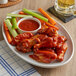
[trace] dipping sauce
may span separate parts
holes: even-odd
[[[19,28],[25,31],[31,31],[35,30],[39,28],[39,26],[38,22],[37,22],[33,20],[24,20],[19,24]]]

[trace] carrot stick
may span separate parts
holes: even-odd
[[[26,14],[22,11],[20,11],[19,14],[24,15],[28,15]]]
[[[48,26],[46,25],[42,25],[41,28],[48,28]]]
[[[20,11],[19,14],[24,15],[28,15],[22,11]],[[17,23],[19,19],[22,19],[20,17],[16,17]]]
[[[16,20],[18,23],[18,18],[16,16]]]
[[[51,24],[47,22],[45,22],[47,26],[55,28],[57,30],[59,30],[59,28],[55,26],[54,26]]]
[[[55,28],[57,30],[59,30],[59,28],[55,26],[54,26],[48,22],[42,21],[44,20],[39,19],[42,24],[44,24],[44,22],[47,26]],[[37,19],[38,19],[38,18],[37,17]]]
[[[53,25],[57,24],[56,23],[45,11],[43,9],[39,8],[38,10],[47,18],[48,18],[49,22]]]
[[[8,29],[5,23],[4,24],[4,28],[6,36],[7,39],[10,44],[12,40],[12,39]]]
[[[8,30],[7,26],[6,26],[5,22],[3,22],[4,26],[4,29],[7,30]]]

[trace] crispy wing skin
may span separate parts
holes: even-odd
[[[25,48],[25,46],[23,46],[20,44],[16,46],[16,49],[21,52],[25,53],[33,51],[30,49],[32,48]],[[21,45],[21,46],[20,47],[20,45]]]
[[[39,50],[32,55],[30,55],[30,57],[39,62],[46,63],[50,63],[50,62],[55,60],[57,57],[57,55],[53,52],[52,52],[45,50]]]
[[[60,36],[59,34],[58,39],[58,43],[64,42],[68,39],[64,36]]]
[[[66,37],[62,36],[59,35],[57,41],[58,39],[56,48],[61,48],[61,47],[66,40],[67,40]]]
[[[21,42],[18,44],[17,44],[16,48],[17,50],[25,53],[28,52],[33,51],[31,49],[34,44],[35,46],[35,44],[40,42],[40,39],[38,38],[34,38],[36,39],[26,39]]]
[[[37,50],[38,51],[39,50],[43,51],[47,51],[55,53],[54,49],[48,48],[42,48]]]
[[[48,36],[43,34],[37,34],[37,38],[39,38],[41,42],[47,38],[48,38]]]
[[[64,43],[60,44],[60,47],[57,47],[56,51],[57,55],[57,60],[59,61],[63,61],[65,52],[66,52],[67,48],[68,48],[67,43]],[[59,46],[59,45],[58,44],[58,46]]]
[[[36,51],[41,48],[52,48],[57,46],[57,37],[49,37],[47,38],[38,44],[35,44],[34,47],[34,51]]]
[[[49,27],[47,28],[41,29],[37,32],[40,34],[45,34],[51,37],[53,36],[57,36],[58,34],[57,30],[55,28],[51,28]]]
[[[28,39],[34,36],[33,35],[33,34],[29,32],[28,33],[24,33],[20,34],[13,39],[11,43],[12,45],[16,45],[20,43],[23,39]]]
[[[41,29],[49,28],[48,27],[48,26],[44,24],[42,24]]]
[[[63,61],[65,52],[66,52],[68,45],[67,47],[67,43],[64,42],[67,40],[66,37],[62,36],[59,35],[58,38],[57,46],[56,47],[57,59],[59,61]]]

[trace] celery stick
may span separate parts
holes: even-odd
[[[22,11],[25,13],[29,14],[36,17],[45,21],[48,22],[48,19],[36,13],[24,8]]]
[[[19,34],[20,34],[24,33],[18,28],[17,30]]]
[[[11,18],[6,18],[10,20],[11,23]]]
[[[30,15],[24,15],[16,14],[8,13],[7,16],[16,17],[33,17]]]
[[[12,28],[17,29],[18,28],[16,18],[14,17],[13,16],[11,20],[12,24]]]
[[[14,30],[16,29],[12,29],[12,27],[11,23],[9,19],[6,19],[5,22],[12,36],[15,37],[18,35],[16,31]]]

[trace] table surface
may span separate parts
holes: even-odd
[[[22,2],[16,5],[10,7],[4,8],[0,8],[0,41],[4,39],[3,38],[1,30],[1,24],[3,20],[6,16],[7,13],[17,10],[24,8],[36,10],[40,7],[44,9],[45,10],[49,8],[51,5],[52,7],[55,1],[53,0],[22,0]],[[75,72],[76,66],[76,55],[75,57],[76,53],[76,52],[75,52],[73,57],[71,61],[67,64],[61,67],[50,69],[45,69],[34,66],[36,69],[41,75],[42,76],[76,76],[76,70]],[[60,20],[51,14],[49,15],[52,17],[63,25],[67,30],[70,34],[74,42],[74,47],[76,47],[76,42],[75,44],[76,40],[76,33],[75,35],[76,29],[76,19],[71,20],[70,22],[64,23]]]

